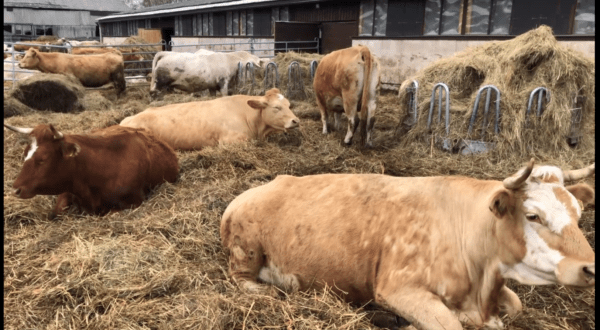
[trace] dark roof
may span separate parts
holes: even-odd
[[[313,3],[326,1],[328,0],[190,0],[188,1],[173,3],[120,12],[109,16],[98,19],[98,21],[108,22],[109,21],[117,21],[125,19],[139,19],[151,17],[168,16],[187,14],[191,14],[201,12],[247,8],[266,7],[312,2]]]
[[[154,6],[139,9],[135,10],[130,10],[118,13],[121,14],[140,13],[151,12],[159,10],[168,9],[172,9],[186,7],[201,5],[213,4],[220,3],[229,2],[233,2],[236,0],[188,0],[190,1],[185,1]]]
[[[109,12],[121,12],[130,10],[130,8],[125,4],[123,0],[101,0],[97,1],[83,0],[4,0],[4,7],[30,8],[49,9],[78,10],[100,11]]]

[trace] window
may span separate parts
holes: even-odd
[[[256,9],[253,11],[254,15],[254,23],[253,36],[271,36],[271,8],[265,9]]]
[[[120,36],[128,36],[127,23],[127,21],[122,21],[124,22],[114,23],[116,24],[120,24]]]
[[[193,16],[191,15],[185,15],[181,17],[182,19],[182,28],[181,35],[184,36],[192,36],[194,35],[193,30]]]
[[[579,0],[574,20],[573,34],[595,34],[595,1],[591,0]]]
[[[513,1],[510,26],[510,35],[520,35],[543,24],[551,26],[555,35],[561,35],[570,33],[570,15],[575,12],[577,0],[532,0],[528,1]]]
[[[4,24],[4,32],[12,33],[12,25],[10,24]]]
[[[32,35],[32,26],[30,25],[24,25],[23,28],[23,34],[26,35]]]
[[[218,13],[214,13],[213,16],[213,35],[216,36],[226,36],[226,13],[224,12],[220,12]]]
[[[22,35],[22,26],[20,25],[15,25],[15,34],[18,35]]]
[[[45,31],[45,35],[53,35],[52,28],[53,27],[46,27]]]
[[[38,36],[44,35],[44,27],[42,26],[36,26],[34,28],[35,30],[35,34]]]
[[[388,36],[411,36],[422,35],[423,31],[423,27],[425,10],[425,2],[417,0],[389,0],[388,4],[386,34]]]

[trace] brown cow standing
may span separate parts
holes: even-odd
[[[41,124],[33,128],[19,128],[4,124],[8,129],[29,135],[31,143],[24,151],[25,160],[21,171],[13,185],[17,197],[27,199],[39,195],[59,195],[54,209],[50,215],[51,219],[75,202],[89,212],[103,214],[111,210],[119,210],[140,205],[149,191],[165,181],[176,182],[179,170],[177,158],[173,149],[146,130],[129,128],[117,125],[92,131],[89,135],[62,134],[51,125]]]
[[[335,116],[335,127],[339,130],[339,115],[344,111],[348,119],[348,130],[344,140],[345,144],[350,144],[354,133],[357,127],[361,125],[361,144],[369,147],[372,146],[372,131],[375,121],[374,114],[376,106],[376,91],[379,84],[379,63],[366,46],[356,46],[335,51],[323,57],[318,66],[314,77],[313,86],[316,96],[317,104],[320,110],[323,127],[323,135],[328,133],[327,124],[329,112],[333,112]]]
[[[565,171],[553,166],[534,166],[533,158],[526,167],[502,181],[476,179],[464,177],[395,177],[373,174],[328,174],[299,177],[279,176],[268,184],[248,190],[234,199],[223,213],[220,231],[222,242],[229,252],[230,275],[241,287],[251,291],[265,291],[259,280],[289,291],[321,288],[326,285],[350,301],[362,304],[371,301],[406,319],[419,330],[461,330],[461,320],[477,327],[504,328],[498,314],[501,309],[513,316],[522,309],[521,300],[504,283],[509,278],[530,285],[557,284],[590,288],[595,284],[595,254],[578,225],[583,206],[594,202],[594,189],[585,183],[564,186],[566,181],[576,181],[594,174],[595,165],[579,170]]]
[[[47,73],[70,74],[76,77],[85,87],[99,87],[112,81],[119,96],[126,88],[123,57],[113,52],[95,55],[75,55],[59,53],[43,53],[35,49],[29,49],[19,63],[19,68],[32,69]]]

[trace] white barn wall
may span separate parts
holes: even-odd
[[[380,73],[382,83],[399,84],[410,76],[437,60],[441,58],[452,57],[455,53],[470,47],[478,46],[491,41],[476,40],[383,40],[356,39],[352,41],[353,46],[361,44],[369,47],[374,54],[378,57],[382,66]],[[560,44],[574,49],[580,51],[591,58],[595,58],[595,41],[559,41]]]

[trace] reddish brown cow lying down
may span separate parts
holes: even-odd
[[[38,195],[59,195],[54,209],[49,216],[53,218],[74,202],[80,205],[89,212],[103,214],[111,210],[119,210],[139,206],[151,189],[164,182],[175,182],[179,173],[178,161],[174,150],[145,130],[124,127],[117,125],[96,130],[87,135],[71,134],[64,134],[58,131],[51,125],[40,124],[34,128],[19,128],[4,124],[4,126],[16,132],[30,135],[31,143],[24,151],[24,163],[21,171],[13,185],[15,195],[20,198],[28,199]]]
[[[498,314],[501,309],[513,316],[522,309],[521,300],[504,283],[509,278],[530,285],[558,284],[590,288],[595,284],[595,253],[578,225],[583,205],[594,203],[594,190],[587,184],[564,185],[568,181],[575,181],[594,174],[594,164],[581,170],[565,171],[553,166],[534,166],[533,158],[528,165],[502,181],[476,179],[465,177],[395,177],[373,174],[328,174],[299,177],[279,176],[271,182],[244,192],[232,201],[223,214],[220,231],[222,242],[229,252],[229,272],[240,286],[251,291],[263,291],[265,282],[289,291],[319,288],[327,285],[347,300],[362,304],[371,301],[406,319],[419,330],[460,330],[462,321],[477,327],[504,328]]]
[[[76,77],[85,87],[99,87],[113,81],[118,96],[125,90],[126,84],[124,76],[124,66],[123,57],[113,52],[95,55],[75,55],[60,53],[44,53],[34,49],[29,49],[19,63],[19,68],[38,70],[45,73],[70,74]]]

